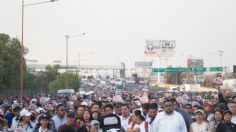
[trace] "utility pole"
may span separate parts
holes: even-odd
[[[220,64],[222,68],[223,66],[223,55],[224,51],[220,50],[218,51],[220,58]]]

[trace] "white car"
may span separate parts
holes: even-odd
[[[176,88],[170,88],[169,92],[175,92],[175,93],[179,92],[178,89],[179,88],[174,87]]]

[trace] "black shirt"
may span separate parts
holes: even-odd
[[[217,126],[216,131],[217,132],[236,132],[236,124],[232,123],[221,123]]]

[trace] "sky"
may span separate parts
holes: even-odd
[[[152,60],[157,61],[157,57],[148,57],[144,55],[145,40],[149,39],[154,40],[176,40],[175,56],[167,59],[161,58],[161,66],[163,67],[167,65],[187,67],[187,57],[204,59],[205,67],[220,66],[220,58],[217,52],[219,50],[224,51],[223,56],[223,66],[231,67],[236,64],[236,59],[232,59],[236,56],[236,39],[236,1],[234,0],[58,0],[60,1],[31,6],[25,6],[24,21],[24,46],[28,48],[29,52],[26,56],[26,60],[37,60],[39,64],[52,64],[54,60],[59,60],[65,65],[66,45],[65,35],[76,35],[86,32],[86,35],[75,37],[69,39],[69,64],[73,65],[78,63],[78,57],[80,53],[80,64],[99,65],[117,65],[121,62],[124,62],[128,68],[133,68],[136,61],[147,61]],[[8,34],[13,37],[21,38],[21,0],[0,0],[0,32]],[[46,1],[44,0],[25,0],[25,4]]]

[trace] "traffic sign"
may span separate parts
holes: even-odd
[[[209,69],[205,67],[197,67],[193,68],[152,68],[152,72],[204,72],[208,71],[213,72],[221,72],[223,71],[223,67],[210,67]]]
[[[178,68],[166,68],[166,72],[178,72],[179,71]]]
[[[194,68],[194,72],[206,72],[206,67],[200,67],[198,68]]]
[[[192,68],[178,68],[178,72],[192,72]]]
[[[223,67],[210,67],[210,72],[222,72],[223,71]]]
[[[68,66],[68,69],[76,69],[76,67],[74,66]],[[60,66],[60,69],[66,69],[66,66]]]
[[[165,68],[152,68],[152,72],[165,72]]]

